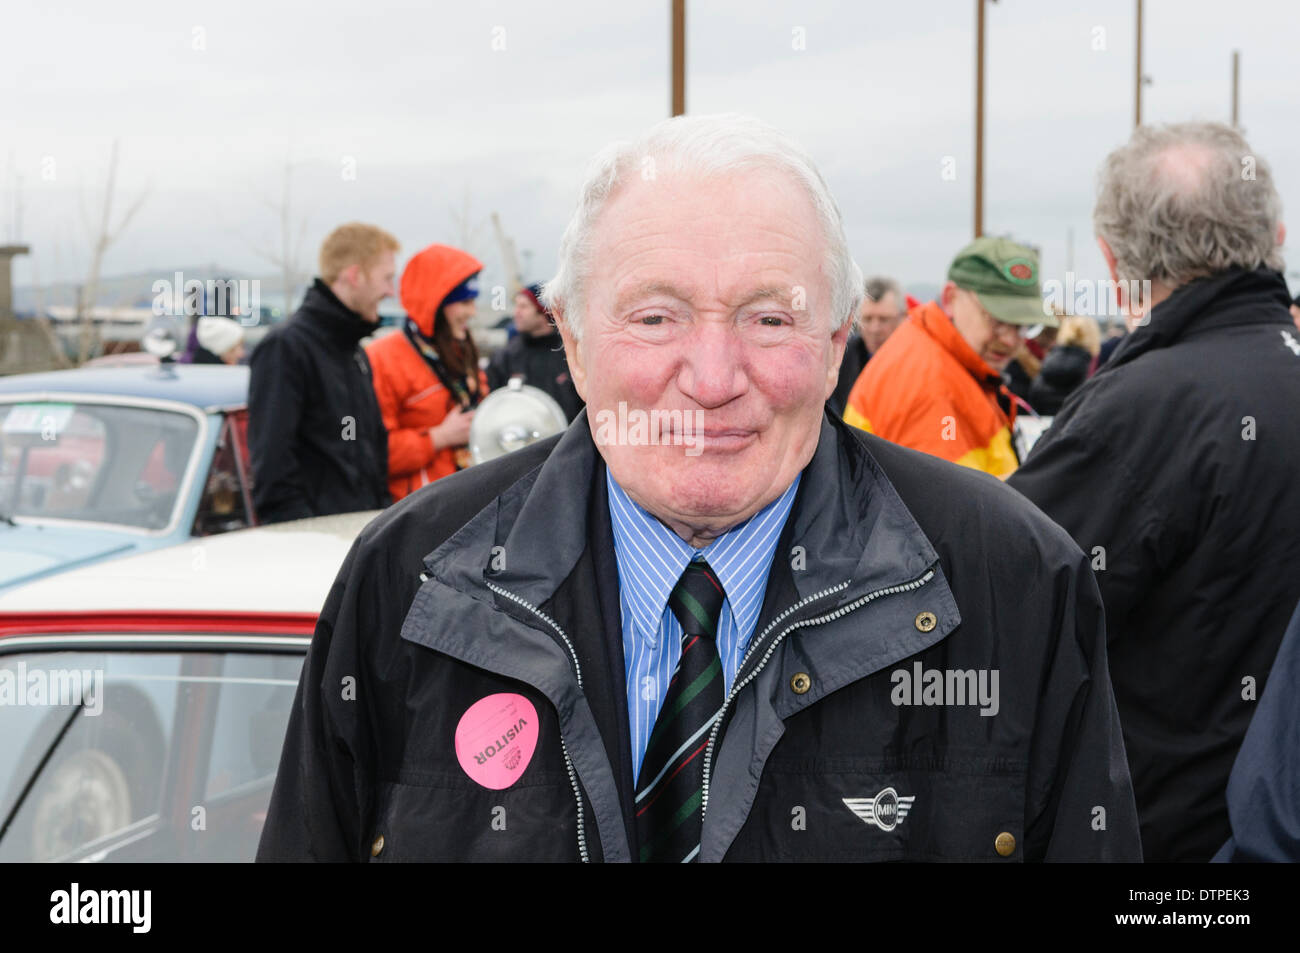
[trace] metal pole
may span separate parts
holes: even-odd
[[[985,8],[984,0],[976,0],[977,39],[976,62],[976,97],[974,203],[974,238],[983,236],[983,182],[984,148],[983,138],[984,124],[984,86]]]
[[[685,100],[685,0],[672,0],[672,20],[671,31],[672,65],[671,116],[683,115],[686,111]]]
[[[1142,58],[1143,4],[1143,0],[1136,0],[1136,65],[1135,88],[1135,127],[1142,125],[1142,85],[1143,81]]]
[[[1231,113],[1233,128],[1239,128],[1239,62],[1240,56],[1239,51],[1234,50],[1232,56],[1232,108]]]

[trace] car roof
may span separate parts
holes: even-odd
[[[204,408],[243,405],[247,402],[249,371],[246,366],[170,364],[163,365],[89,367],[0,377],[0,401],[5,394],[39,392],[119,396],[171,400]]]
[[[298,520],[193,539],[179,545],[113,560],[59,574],[0,593],[0,613],[157,611],[162,612],[318,613],[354,538],[379,511],[370,511]]]

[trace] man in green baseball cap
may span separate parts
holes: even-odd
[[[1036,251],[1004,238],[978,238],[960,251],[952,263],[938,301],[919,305],[867,365],[850,394],[844,421],[898,443],[1006,478],[1019,464],[1010,436],[1016,408],[1000,376],[1021,346],[1026,330],[1033,325],[1056,326],[1057,318],[1044,310]]]
[[[1031,249],[1005,238],[980,237],[959,252],[951,264],[942,293],[942,307],[973,351],[997,372],[1003,371],[1019,348],[1026,330],[1033,325],[1057,326],[1057,317],[1044,310],[1037,253]]]

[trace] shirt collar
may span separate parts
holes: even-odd
[[[660,625],[671,591],[692,558],[698,555],[707,560],[723,585],[738,631],[744,636],[752,632],[762,605],[770,563],[799,486],[800,476],[777,498],[744,522],[730,529],[702,549],[696,549],[628,497],[606,468],[607,484],[615,550],[622,592],[635,620],[635,630],[652,645],[657,644]]]

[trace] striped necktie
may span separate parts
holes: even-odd
[[[713,723],[724,701],[723,677],[716,637],[725,591],[714,572],[703,559],[690,562],[669,596],[668,604],[683,628],[681,656],[658,715],[641,766],[635,804],[642,862],[690,862],[698,855],[702,826],[703,752]]]

